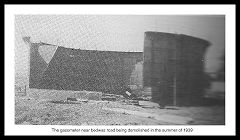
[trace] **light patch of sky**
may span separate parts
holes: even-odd
[[[29,49],[21,38],[25,36],[30,36],[33,42],[44,42],[59,45],[70,48],[75,48],[93,50],[122,51],[140,52],[143,51],[144,36],[144,32],[149,31],[153,31],[174,33],[190,35],[208,40],[212,44],[209,48],[206,54],[206,63],[205,67],[207,72],[215,72],[219,67],[220,62],[219,58],[224,51],[225,45],[224,39],[225,35],[224,29],[225,25],[225,17],[220,15],[208,16],[194,16],[164,15],[161,16],[151,15],[80,15],[15,15],[15,68],[17,72],[24,73],[28,72],[29,58]]]

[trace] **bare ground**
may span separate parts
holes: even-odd
[[[172,122],[164,121],[160,121],[150,117],[146,117],[140,116],[136,114],[130,114],[122,112],[118,112],[104,109],[106,108],[111,109],[115,108],[124,109],[131,111],[139,112],[158,115],[158,116],[165,115],[179,116],[184,117],[191,118],[193,121],[186,123],[189,125],[224,125],[225,121],[225,110],[224,106],[212,106],[190,107],[179,107],[171,109],[148,108],[144,108],[140,106],[130,105],[120,101],[102,101],[90,100],[87,102],[79,102],[75,103],[69,102],[68,103],[62,102],[57,103],[51,102],[51,99],[43,98],[39,98],[39,96],[33,95],[35,96],[15,97],[15,124],[36,125],[167,125],[165,124],[176,125]]]

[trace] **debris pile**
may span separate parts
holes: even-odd
[[[122,103],[123,104],[139,106],[145,108],[156,108],[160,106],[156,103],[151,102],[151,96],[142,94],[143,95],[139,95],[135,93],[129,88],[127,88],[121,95],[117,94],[104,93],[100,92],[93,92],[83,91],[76,93],[75,93],[74,97],[67,97],[66,100],[56,101],[52,102],[55,103],[67,103],[71,104],[78,103],[86,103],[91,100],[98,101],[110,101],[114,102],[117,101]]]
[[[118,95],[112,94],[102,94],[104,95],[100,98],[104,101],[116,101],[118,97],[116,96]]]
[[[80,91],[75,94],[69,94],[63,98],[53,98],[54,100],[48,98],[46,99],[30,97],[31,96],[23,97],[16,96],[15,101],[15,124],[30,125],[147,125],[182,124],[224,124],[224,107],[217,106],[213,107],[179,107],[169,108],[169,106],[164,109],[159,109],[159,104],[151,102],[150,97],[140,93],[130,96],[135,93],[128,92],[120,94],[122,95],[101,93],[95,93],[84,91]],[[54,91],[58,95],[59,91]],[[49,90],[51,94],[54,92]],[[98,97],[91,97],[96,96]]]

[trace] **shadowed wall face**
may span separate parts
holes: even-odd
[[[204,67],[204,57],[205,51],[209,43],[201,39],[196,38],[184,35],[172,34],[168,33],[152,32],[145,32],[144,49],[144,62],[143,73],[144,87],[152,87],[152,101],[165,105],[180,105],[187,104],[190,102],[194,102],[200,98],[203,94],[204,89],[206,88],[209,81],[205,78]]]
[[[45,61],[41,56],[41,54],[40,56],[38,49],[39,51],[40,44],[38,43],[32,43],[28,44],[30,45],[30,70],[29,87],[31,88],[38,87],[40,83],[41,78],[47,67],[47,63]]]
[[[141,52],[131,53],[133,52],[122,52],[100,51],[95,51],[75,49],[66,48],[62,47],[58,47],[51,61],[47,64],[39,54],[37,46],[36,48],[32,42],[30,52],[30,83],[29,81],[30,88],[45,89],[68,90],[73,90],[78,91],[80,90],[97,91],[112,93],[120,93],[124,91],[130,84],[132,84],[130,80],[134,74],[133,73],[136,64],[142,61],[143,57]]]

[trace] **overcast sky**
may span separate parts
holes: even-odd
[[[164,16],[156,16],[146,15],[142,16],[130,15],[95,15],[97,16],[91,15],[15,15],[15,67],[16,73],[24,76],[28,76],[29,60],[29,47],[25,45],[21,37],[30,36],[33,42],[45,42],[60,45],[71,48],[76,48],[96,50],[123,51],[143,51],[144,32],[149,31],[153,31],[174,33],[190,35],[207,40],[212,44],[207,51],[205,61],[205,72],[214,72],[218,70],[220,66],[219,58],[223,54],[225,47],[225,17],[220,15],[209,16],[176,16],[172,15]]]

